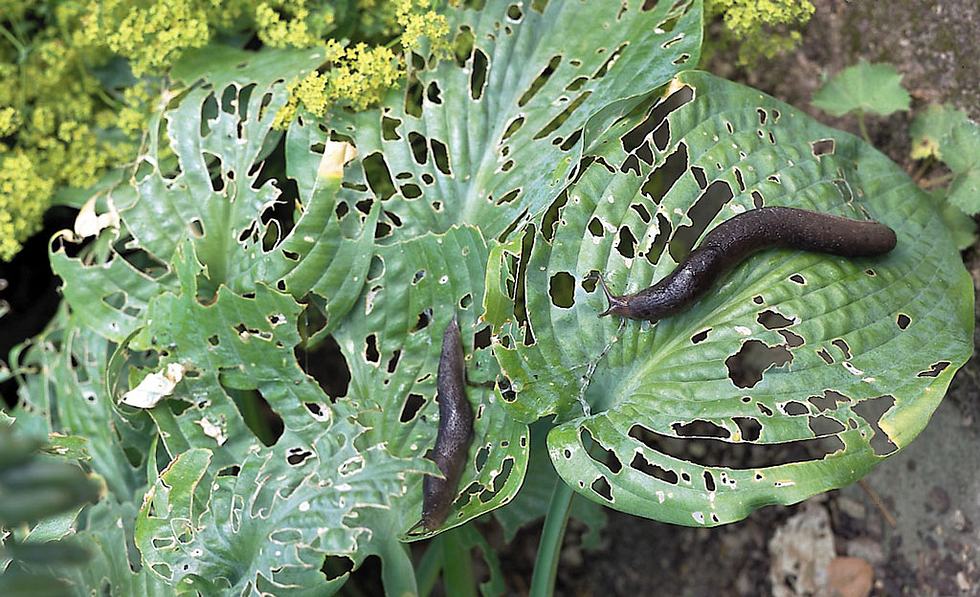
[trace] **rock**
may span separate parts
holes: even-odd
[[[880,542],[874,540],[868,537],[861,537],[848,541],[846,548],[847,555],[863,559],[874,565],[884,564],[885,560],[884,549]]]
[[[874,574],[872,566],[862,558],[852,557],[836,557],[830,562],[827,572],[827,582],[825,594],[835,597],[867,597],[870,593],[873,586]]]
[[[841,496],[836,501],[838,508],[845,514],[855,520],[863,520],[866,515],[866,508],[864,504],[858,501],[845,496]]]
[[[830,520],[826,508],[813,502],[806,502],[803,507],[802,511],[789,518],[775,533],[769,544],[770,558],[770,577],[774,597],[791,597],[797,595],[816,595],[827,586],[829,564],[835,558],[834,545],[834,538],[830,528]]]

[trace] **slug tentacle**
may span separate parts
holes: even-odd
[[[442,472],[443,478],[427,475],[423,481],[423,498],[421,526],[429,531],[437,528],[446,520],[456,495],[458,484],[463,472],[473,435],[473,410],[467,399],[465,390],[466,384],[464,358],[460,329],[455,315],[444,333],[437,377],[437,400],[439,407],[439,425],[436,442],[431,458]]]
[[[599,280],[609,304],[600,317],[611,314],[654,322],[687,309],[710,289],[715,281],[754,252],[768,248],[788,248],[825,253],[847,257],[868,257],[886,254],[896,246],[897,239],[894,230],[879,222],[855,220],[801,209],[781,207],[765,207],[744,212],[723,222],[708,233],[697,247],[667,276],[650,287],[632,294],[614,295],[607,287],[600,273]]]
[[[627,299],[629,295],[616,295],[612,294],[607,285],[602,274],[598,272],[598,280],[608,302],[608,308],[604,311],[599,313],[598,317],[603,317],[612,314],[622,314],[619,312],[627,307]]]

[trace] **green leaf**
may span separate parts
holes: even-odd
[[[949,142],[949,150],[946,154],[944,161],[954,173],[954,177],[949,187],[948,194],[948,200],[966,214],[972,215],[980,212],[980,127],[970,120],[953,128]]]
[[[815,94],[812,101],[814,106],[834,116],[841,116],[852,111],[872,113],[885,116],[897,111],[909,110],[910,96],[901,84],[901,76],[892,65],[885,63],[874,64],[861,60],[858,64],[844,69],[829,80]]]
[[[559,478],[549,456],[546,442],[548,433],[554,427],[543,420],[530,426],[530,452],[527,475],[520,491],[515,499],[504,507],[494,511],[493,515],[503,528],[505,542],[511,543],[521,528],[543,518],[548,510],[556,482]],[[587,549],[597,548],[601,534],[607,522],[606,510],[595,502],[579,498],[573,498],[569,512],[570,517],[581,521],[588,527],[588,531],[582,538],[583,547]]]
[[[109,198],[120,211],[122,230],[102,232],[112,248],[104,258],[97,253],[72,257],[66,252],[67,238],[52,246],[51,259],[55,272],[64,279],[64,296],[89,327],[113,342],[121,342],[137,329],[150,298],[176,284],[167,266],[180,242],[191,242],[207,273],[201,292],[212,295],[221,284],[241,293],[260,282],[280,287],[299,299],[311,291],[320,297],[332,327],[344,315],[359,295],[369,260],[379,206],[362,212],[354,208],[366,193],[340,188],[340,179],[317,174],[330,142],[317,123],[303,116],[292,123],[280,150],[281,133],[271,128],[277,112],[287,101],[286,81],[297,78],[315,68],[323,58],[320,50],[283,50],[254,53],[225,48],[201,55],[195,52],[176,67],[176,78],[194,83],[172,107],[155,117],[149,132],[148,152],[141,159],[134,186],[109,190]],[[264,174],[266,168],[285,161],[285,176],[271,178]],[[351,185],[364,175],[352,168]]]
[[[439,409],[435,400],[437,372],[443,333],[453,315],[458,316],[467,362],[468,380],[476,385],[494,381],[498,370],[489,348],[489,327],[479,319],[478,308],[488,251],[483,237],[477,227],[455,227],[440,235],[431,234],[378,249],[379,268],[367,281],[367,292],[335,335],[351,372],[349,396],[359,411],[358,419],[370,430],[366,435],[372,443],[385,443],[388,451],[396,457],[422,458],[435,443]],[[511,419],[502,406],[501,395],[494,389],[473,385],[466,392],[475,414],[474,437],[459,488],[461,494],[442,530],[455,527],[511,500],[521,485],[527,463],[527,426]],[[406,499],[395,508],[400,533],[404,533],[420,519],[423,474],[409,477],[410,485]],[[411,536],[411,540],[433,535],[425,532]]]
[[[431,61],[427,67],[414,72],[407,90],[392,90],[383,108],[354,115],[348,128],[364,161],[372,190],[383,200],[393,234],[387,243],[431,232],[443,233],[455,224],[478,225],[487,239],[497,238],[543,208],[562,187],[582,145],[637,103],[638,97],[663,84],[684,67],[699,61],[702,13],[701,1],[661,2],[645,10],[641,3],[597,2],[582,3],[550,2],[542,9],[534,3],[519,5],[507,0],[489,0],[481,10],[461,10],[451,14],[450,32],[466,50],[457,61]]]
[[[675,94],[617,123],[581,165],[575,182],[515,241],[492,249],[487,284],[487,318],[494,326],[494,352],[513,391],[504,395],[511,413],[526,422],[556,413],[559,425],[548,436],[549,451],[559,475],[580,494],[616,509],[670,523],[711,526],[739,520],[765,504],[789,504],[857,480],[886,456],[905,446],[921,431],[955,373],[972,352],[973,290],[955,247],[931,202],[895,164],[853,136],[822,126],[795,109],[750,89],[696,71],[680,74],[671,87]],[[689,311],[655,323],[596,318],[606,304],[593,276],[602,271],[615,293],[638,291],[670,272],[708,229],[740,212],[762,204],[791,206],[884,222],[898,232],[898,248],[883,258],[850,260],[797,251],[765,251],[739,266]],[[773,461],[754,469],[693,460],[678,448],[678,441],[708,445],[750,443],[771,447],[798,442],[815,453],[796,462]],[[646,114],[666,119],[669,138],[655,139],[656,152],[646,160],[637,155],[649,130]]]
[[[917,115],[911,126],[910,132],[912,139],[911,158],[916,159],[934,157],[946,163],[954,175],[948,191],[948,200],[966,214],[971,215],[980,212],[980,127],[968,118],[965,112],[943,105],[930,105],[924,111]],[[963,225],[957,228],[963,230]]]

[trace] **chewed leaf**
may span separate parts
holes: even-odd
[[[790,503],[854,481],[885,457],[907,445],[924,426],[957,369],[972,353],[972,285],[933,205],[897,166],[851,135],[822,126],[795,109],[745,87],[697,71],[679,74],[664,98],[614,125],[594,154],[585,154],[577,180],[516,241],[493,248],[488,274],[487,317],[494,325],[494,352],[514,393],[505,396],[510,412],[526,422],[557,413],[559,424],[547,438],[552,460],[563,480],[588,498],[623,511],[678,524],[709,526],[739,520],[763,504]],[[771,250],[754,255],[714,285],[709,295],[685,312],[654,323],[596,317],[607,305],[595,277],[600,272],[616,293],[636,292],[668,274],[712,227],[734,215],[764,205],[782,205],[883,222],[897,231],[898,247],[884,258],[847,259],[797,251]],[[705,446],[746,443],[765,445],[770,458],[764,466],[742,468],[725,458],[700,462],[682,449],[692,441]],[[776,451],[789,446],[798,450],[794,458],[781,462]]]
[[[351,371],[350,398],[360,410],[359,420],[371,430],[365,436],[384,443],[394,457],[423,457],[435,443],[440,413],[436,399],[436,381],[443,333],[453,316],[457,316],[462,333],[467,377],[471,385],[465,391],[474,413],[474,436],[454,507],[443,529],[453,527],[512,500],[522,483],[528,456],[527,425],[513,421],[502,407],[501,395],[492,386],[498,370],[489,348],[489,326],[480,320],[479,301],[488,251],[479,229],[459,226],[439,235],[428,235],[379,249],[377,271],[367,281],[367,292],[335,335]],[[403,533],[416,524],[421,513],[422,474],[409,476],[409,492],[398,508]],[[429,536],[421,533],[411,539]]]
[[[262,592],[285,595],[315,586],[330,593],[345,579],[326,584],[320,568],[326,554],[357,554],[360,541],[370,540],[372,532],[366,525],[373,510],[386,509],[390,498],[404,491],[405,462],[382,454],[381,449],[357,450],[353,443],[360,429],[345,421],[316,432],[305,445],[308,457],[299,463],[285,445],[254,449],[238,470],[221,471],[215,476],[208,473],[212,452],[198,448],[181,453],[148,491],[136,523],[136,543],[153,573],[172,585],[192,587],[206,594],[221,592],[240,594],[249,586],[262,587]]]
[[[287,101],[287,83],[316,67],[323,58],[320,50],[245,52],[225,48],[203,62],[195,52],[177,67],[178,78],[193,84],[176,104],[155,117],[148,134],[148,151],[141,156],[134,187],[124,186],[108,191],[109,213],[85,215],[79,232],[87,234],[102,230],[112,248],[104,256],[73,257],[74,244],[63,238],[52,246],[51,259],[55,272],[65,280],[64,294],[73,308],[86,314],[86,324],[110,340],[121,342],[137,328],[150,298],[173,287],[174,281],[168,266],[179,243],[191,242],[207,273],[201,291],[213,294],[220,285],[243,293],[259,282],[287,291],[298,300],[313,291],[331,327],[347,312],[359,294],[369,259],[380,204],[364,201],[366,193],[341,188],[342,179],[318,172],[329,142],[327,132],[305,115],[294,120],[285,136],[272,128],[277,112]],[[350,185],[358,186],[364,175],[355,164],[348,167]],[[268,176],[284,160],[286,175]]]
[[[892,65],[884,63],[880,64],[871,64],[862,60],[857,64],[847,68],[834,76],[814,95],[813,105],[837,117],[853,111],[863,111],[885,116],[897,111],[909,110],[910,97],[908,93],[901,85],[901,76]]]
[[[382,242],[393,242],[430,232],[444,232],[456,224],[478,225],[487,239],[497,238],[543,208],[564,182],[584,140],[636,105],[638,97],[665,83],[684,67],[696,63],[700,54],[702,3],[688,1],[655,3],[585,2],[514,3],[510,0],[490,0],[479,10],[461,10],[451,13],[450,34],[457,44],[457,60],[433,61],[413,74],[406,89],[393,90],[382,109],[354,115],[349,129],[367,172],[368,185],[384,202],[390,238],[382,236]]]

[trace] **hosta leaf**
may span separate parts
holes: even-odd
[[[349,396],[360,412],[359,420],[370,429],[367,435],[374,442],[385,442],[388,452],[397,457],[422,457],[435,443],[439,410],[435,397],[436,379],[443,333],[450,320],[457,314],[462,334],[468,378],[473,385],[466,390],[475,415],[474,434],[466,468],[459,485],[461,494],[443,528],[452,528],[511,500],[521,485],[528,459],[527,426],[512,420],[502,407],[500,394],[485,385],[496,378],[497,367],[488,347],[490,328],[479,320],[479,298],[483,292],[483,278],[488,251],[485,241],[477,227],[453,227],[444,234],[425,236],[379,248],[377,268],[367,282],[367,292],[335,335],[351,372]],[[422,474],[409,478],[409,492],[392,513],[398,515],[398,530],[404,533],[420,519]],[[429,535],[421,532],[412,538]]]
[[[55,271],[65,280],[64,293],[72,307],[85,315],[86,324],[110,340],[121,342],[138,327],[149,299],[176,283],[166,266],[180,242],[191,242],[207,273],[203,291],[211,294],[221,285],[243,293],[260,281],[287,291],[297,298],[316,292],[332,326],[356,301],[369,260],[378,208],[354,209],[364,192],[341,190],[339,178],[321,175],[319,167],[332,142],[313,120],[301,117],[292,123],[280,150],[281,133],[271,128],[277,112],[287,101],[287,83],[320,65],[322,50],[248,52],[226,49],[191,54],[177,66],[177,77],[191,86],[150,125],[148,151],[141,157],[134,184],[108,190],[112,205],[120,211],[123,229],[102,231],[113,246],[108,256],[69,257],[63,245],[52,248],[51,259]],[[352,185],[364,177],[353,167]]]
[[[908,93],[901,85],[901,76],[893,66],[886,63],[872,64],[862,60],[857,64],[847,68],[833,76],[813,97],[813,105],[837,117],[853,111],[867,112],[885,116],[897,111],[909,110],[910,98]]]
[[[791,503],[856,480],[887,455],[907,445],[925,425],[956,370],[972,353],[973,288],[935,207],[895,164],[852,136],[824,127],[791,107],[747,88],[698,72],[686,72],[673,81],[668,98],[619,122],[580,165],[576,180],[519,239],[493,249],[488,273],[487,316],[495,327],[494,351],[513,391],[506,394],[511,413],[528,421],[556,412],[560,424],[548,436],[551,457],[561,478],[586,497],[624,511],[682,525],[714,525],[741,519],[763,504]],[[614,292],[634,292],[667,275],[709,229],[733,215],[760,205],[784,205],[885,222],[898,233],[898,246],[890,255],[875,259],[846,259],[795,251],[765,251],[740,265],[689,311],[654,324],[595,317],[606,306],[593,274],[602,271]],[[750,469],[692,461],[677,451],[677,441],[732,444],[746,442],[775,447],[790,444],[813,451],[810,457]],[[652,133],[654,154],[641,155],[650,131],[658,127],[667,134]]]
[[[380,446],[365,450],[355,449],[356,425],[342,419],[314,433],[302,460],[282,444],[272,448],[256,448],[235,473],[220,473],[215,479],[206,473],[213,453],[207,449],[195,449],[182,453],[172,462],[149,492],[137,520],[136,540],[146,564],[158,575],[182,591],[229,592],[236,594],[330,594],[343,583],[343,578],[329,583],[320,571],[326,554],[357,554],[360,540],[370,540],[372,531],[362,524],[370,519],[371,509],[386,508],[390,496],[403,491],[405,463],[382,454]],[[205,500],[194,500],[203,489]]]
[[[700,52],[702,11],[700,1],[644,3],[567,1],[547,3],[542,12],[536,3],[514,3],[507,0],[489,0],[480,11],[461,10],[451,15],[451,31],[464,51],[459,61],[443,60],[415,72],[407,91],[393,90],[382,110],[357,114],[349,130],[364,161],[372,189],[384,202],[394,240],[418,236],[428,231],[443,232],[457,224],[479,225],[486,239],[497,238],[515,223],[543,208],[562,183],[577,153],[584,128],[589,124],[588,138],[636,103],[634,97],[666,82],[686,65],[696,63]]]

